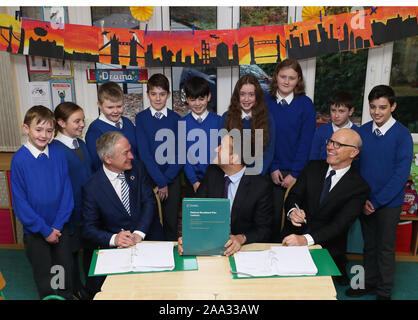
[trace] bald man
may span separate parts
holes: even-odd
[[[327,140],[327,160],[311,160],[302,171],[295,184],[290,191],[285,203],[285,211],[288,216],[281,236],[283,245],[292,246],[297,246],[319,244],[328,250],[339,268],[343,276],[336,279],[340,284],[348,284],[346,269],[347,260],[345,255],[348,230],[355,220],[361,213],[370,192],[369,185],[351,165],[353,161],[360,152],[362,141],[358,133],[351,129],[340,129],[333,134],[331,138]]]

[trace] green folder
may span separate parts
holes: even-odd
[[[225,250],[224,244],[229,240],[230,228],[230,199],[198,198],[184,198],[182,208],[182,227],[183,255],[189,255],[193,256],[200,255],[222,255]]]
[[[341,274],[338,268],[332,258],[327,249],[309,249],[310,253],[315,264],[319,272],[314,276],[340,276]],[[276,276],[278,275],[270,276],[244,277],[240,277],[236,274],[232,274],[233,279],[261,278],[284,277],[295,277],[293,276]],[[236,269],[235,260],[233,256],[229,257],[230,266],[232,271],[237,271]],[[311,275],[303,276],[304,277],[311,277]]]
[[[181,271],[185,271],[198,270],[198,268],[196,256],[180,256],[178,253],[177,246],[174,246],[173,250],[174,256],[175,266],[173,270],[155,271],[140,272],[132,271],[124,273],[111,273],[110,275],[122,274],[139,273],[147,273],[164,272]],[[98,254],[96,253],[105,249],[100,250],[94,250],[90,267],[88,276],[104,276],[109,274],[96,274],[94,273],[96,266]]]

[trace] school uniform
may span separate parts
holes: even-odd
[[[71,244],[73,253],[74,273],[74,290],[81,292],[82,285],[80,277],[80,271],[78,267],[78,254],[80,249],[84,247],[83,256],[84,273],[87,278],[89,263],[91,259],[91,246],[81,239],[82,213],[82,187],[87,181],[93,173],[92,162],[86,144],[79,138],[73,139],[59,132],[51,144],[60,148],[64,153],[68,163],[69,174],[73,191],[74,201],[74,208],[69,223]]]
[[[362,150],[360,154],[360,173],[370,186],[372,190],[369,199],[376,211],[369,215],[362,214],[360,218],[364,240],[364,252],[365,284],[366,288],[375,289],[378,296],[385,297],[390,297],[394,281],[396,229],[399,221],[401,209],[405,193],[405,184],[410,174],[413,151],[413,143],[411,135],[407,128],[391,117],[385,124],[379,127],[372,120],[360,127],[359,132],[363,142]]]
[[[92,160],[93,168],[94,172],[100,168],[102,163],[97,155],[96,144],[97,139],[105,133],[111,131],[116,131],[122,133],[128,140],[131,145],[131,150],[136,160],[138,158],[137,145],[135,131],[135,127],[129,119],[123,116],[116,123],[107,119],[102,112],[99,117],[90,124],[87,131],[85,139],[86,140],[86,144]]]
[[[195,131],[200,132],[204,132],[205,136],[193,136],[194,140],[186,142],[186,163],[184,167],[184,172],[187,178],[186,185],[186,196],[194,196],[194,191],[192,185],[197,182],[201,181],[206,171],[207,166],[209,165],[215,156],[214,149],[218,146],[211,146],[210,131],[214,129],[217,130],[221,117],[218,115],[206,110],[200,117],[193,112],[192,112],[187,115],[181,120],[185,122],[186,128],[186,137],[191,132]],[[205,148],[197,148],[198,145],[202,145]],[[193,152],[187,153],[194,146]]]
[[[67,161],[63,152],[54,145],[47,146],[43,152],[39,151],[29,141],[14,154],[11,164],[11,185],[15,214],[23,226],[25,251],[32,266],[35,282],[41,299],[49,294],[57,294],[71,299],[72,289],[72,268],[71,249],[69,239],[68,223],[74,207],[73,194],[68,171]],[[55,289],[51,287],[51,278],[56,274],[50,272],[53,265],[63,266],[65,274],[65,289]],[[58,244],[50,244],[45,240],[55,228],[62,233]]]
[[[309,159],[309,155],[312,141],[316,125],[316,112],[311,99],[304,94],[297,97],[295,97],[293,93],[284,98],[277,94],[274,98],[270,95],[265,95],[268,109],[275,123],[275,149],[273,159],[270,168],[270,173],[280,169],[284,179],[289,174],[297,178]],[[273,223],[273,229],[278,231],[273,233],[274,241],[280,241],[279,237],[281,225],[283,202],[284,196],[287,189],[274,184],[273,190],[275,202],[275,207]]]
[[[137,114],[135,119],[136,127],[136,139],[139,147],[138,151],[140,160],[144,163],[145,167],[153,181],[160,189],[168,186],[168,198],[162,202],[163,228],[165,240],[177,240],[178,236],[177,232],[178,218],[178,213],[180,209],[181,199],[181,182],[179,174],[184,164],[179,164],[178,157],[178,124],[180,116],[166,107],[159,111],[155,110],[152,106]],[[164,147],[172,149],[166,150],[162,150]],[[171,142],[166,140],[172,138]],[[164,142],[166,145],[161,146]]]
[[[273,119],[269,113],[269,140],[267,145],[263,149],[263,166],[260,174],[264,176],[269,173],[270,166],[273,159],[274,154],[275,150],[275,124]],[[242,110],[241,116],[243,127],[243,129],[251,129],[252,112],[246,113]],[[225,128],[225,122],[228,111],[222,115],[219,128]],[[247,164],[248,168],[254,167],[255,163],[251,164]]]

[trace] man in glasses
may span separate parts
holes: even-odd
[[[345,255],[348,229],[360,214],[370,192],[370,188],[366,182],[351,165],[360,152],[362,141],[358,133],[351,129],[344,128],[335,132],[327,142],[327,160],[311,160],[303,169],[295,184],[290,191],[285,203],[285,210],[287,217],[282,234],[282,245],[297,246],[319,244],[328,250],[342,273],[342,277],[335,277],[338,284],[348,285],[349,281],[346,271],[347,259]]]

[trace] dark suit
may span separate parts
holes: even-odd
[[[130,206],[131,215],[129,215],[105,173],[102,166],[98,170],[83,187],[83,205],[82,209],[83,219],[83,225],[82,234],[85,239],[103,248],[109,247],[109,243],[113,234],[117,234],[123,229],[132,232],[136,230],[146,233],[146,240],[163,240],[162,229],[158,219],[156,200],[151,185],[150,180],[142,164],[136,160],[132,160],[132,169],[125,171],[126,182],[129,184]]]
[[[272,187],[269,179],[262,176],[244,175],[239,184],[234,200],[231,211],[231,234],[235,235],[240,234],[245,234],[246,238],[246,243],[261,242],[269,242],[272,233],[271,224],[273,211],[272,196]],[[223,198],[224,186],[224,173],[216,164],[208,166],[197,192],[197,197],[206,198]]]
[[[370,189],[367,183],[357,172],[352,166],[331,190],[320,205],[319,201],[326,174],[329,166],[327,162],[323,160],[314,160],[309,162],[302,171],[295,184],[290,191],[285,203],[285,214],[297,204],[305,211],[307,223],[300,227],[296,227],[286,218],[285,224],[282,234],[282,238],[293,233],[301,235],[307,233],[311,235],[316,244],[320,244],[322,247],[327,248],[339,267],[341,271],[345,270],[346,258],[345,258],[347,234],[349,228],[355,220],[362,212],[363,207],[370,193]]]

